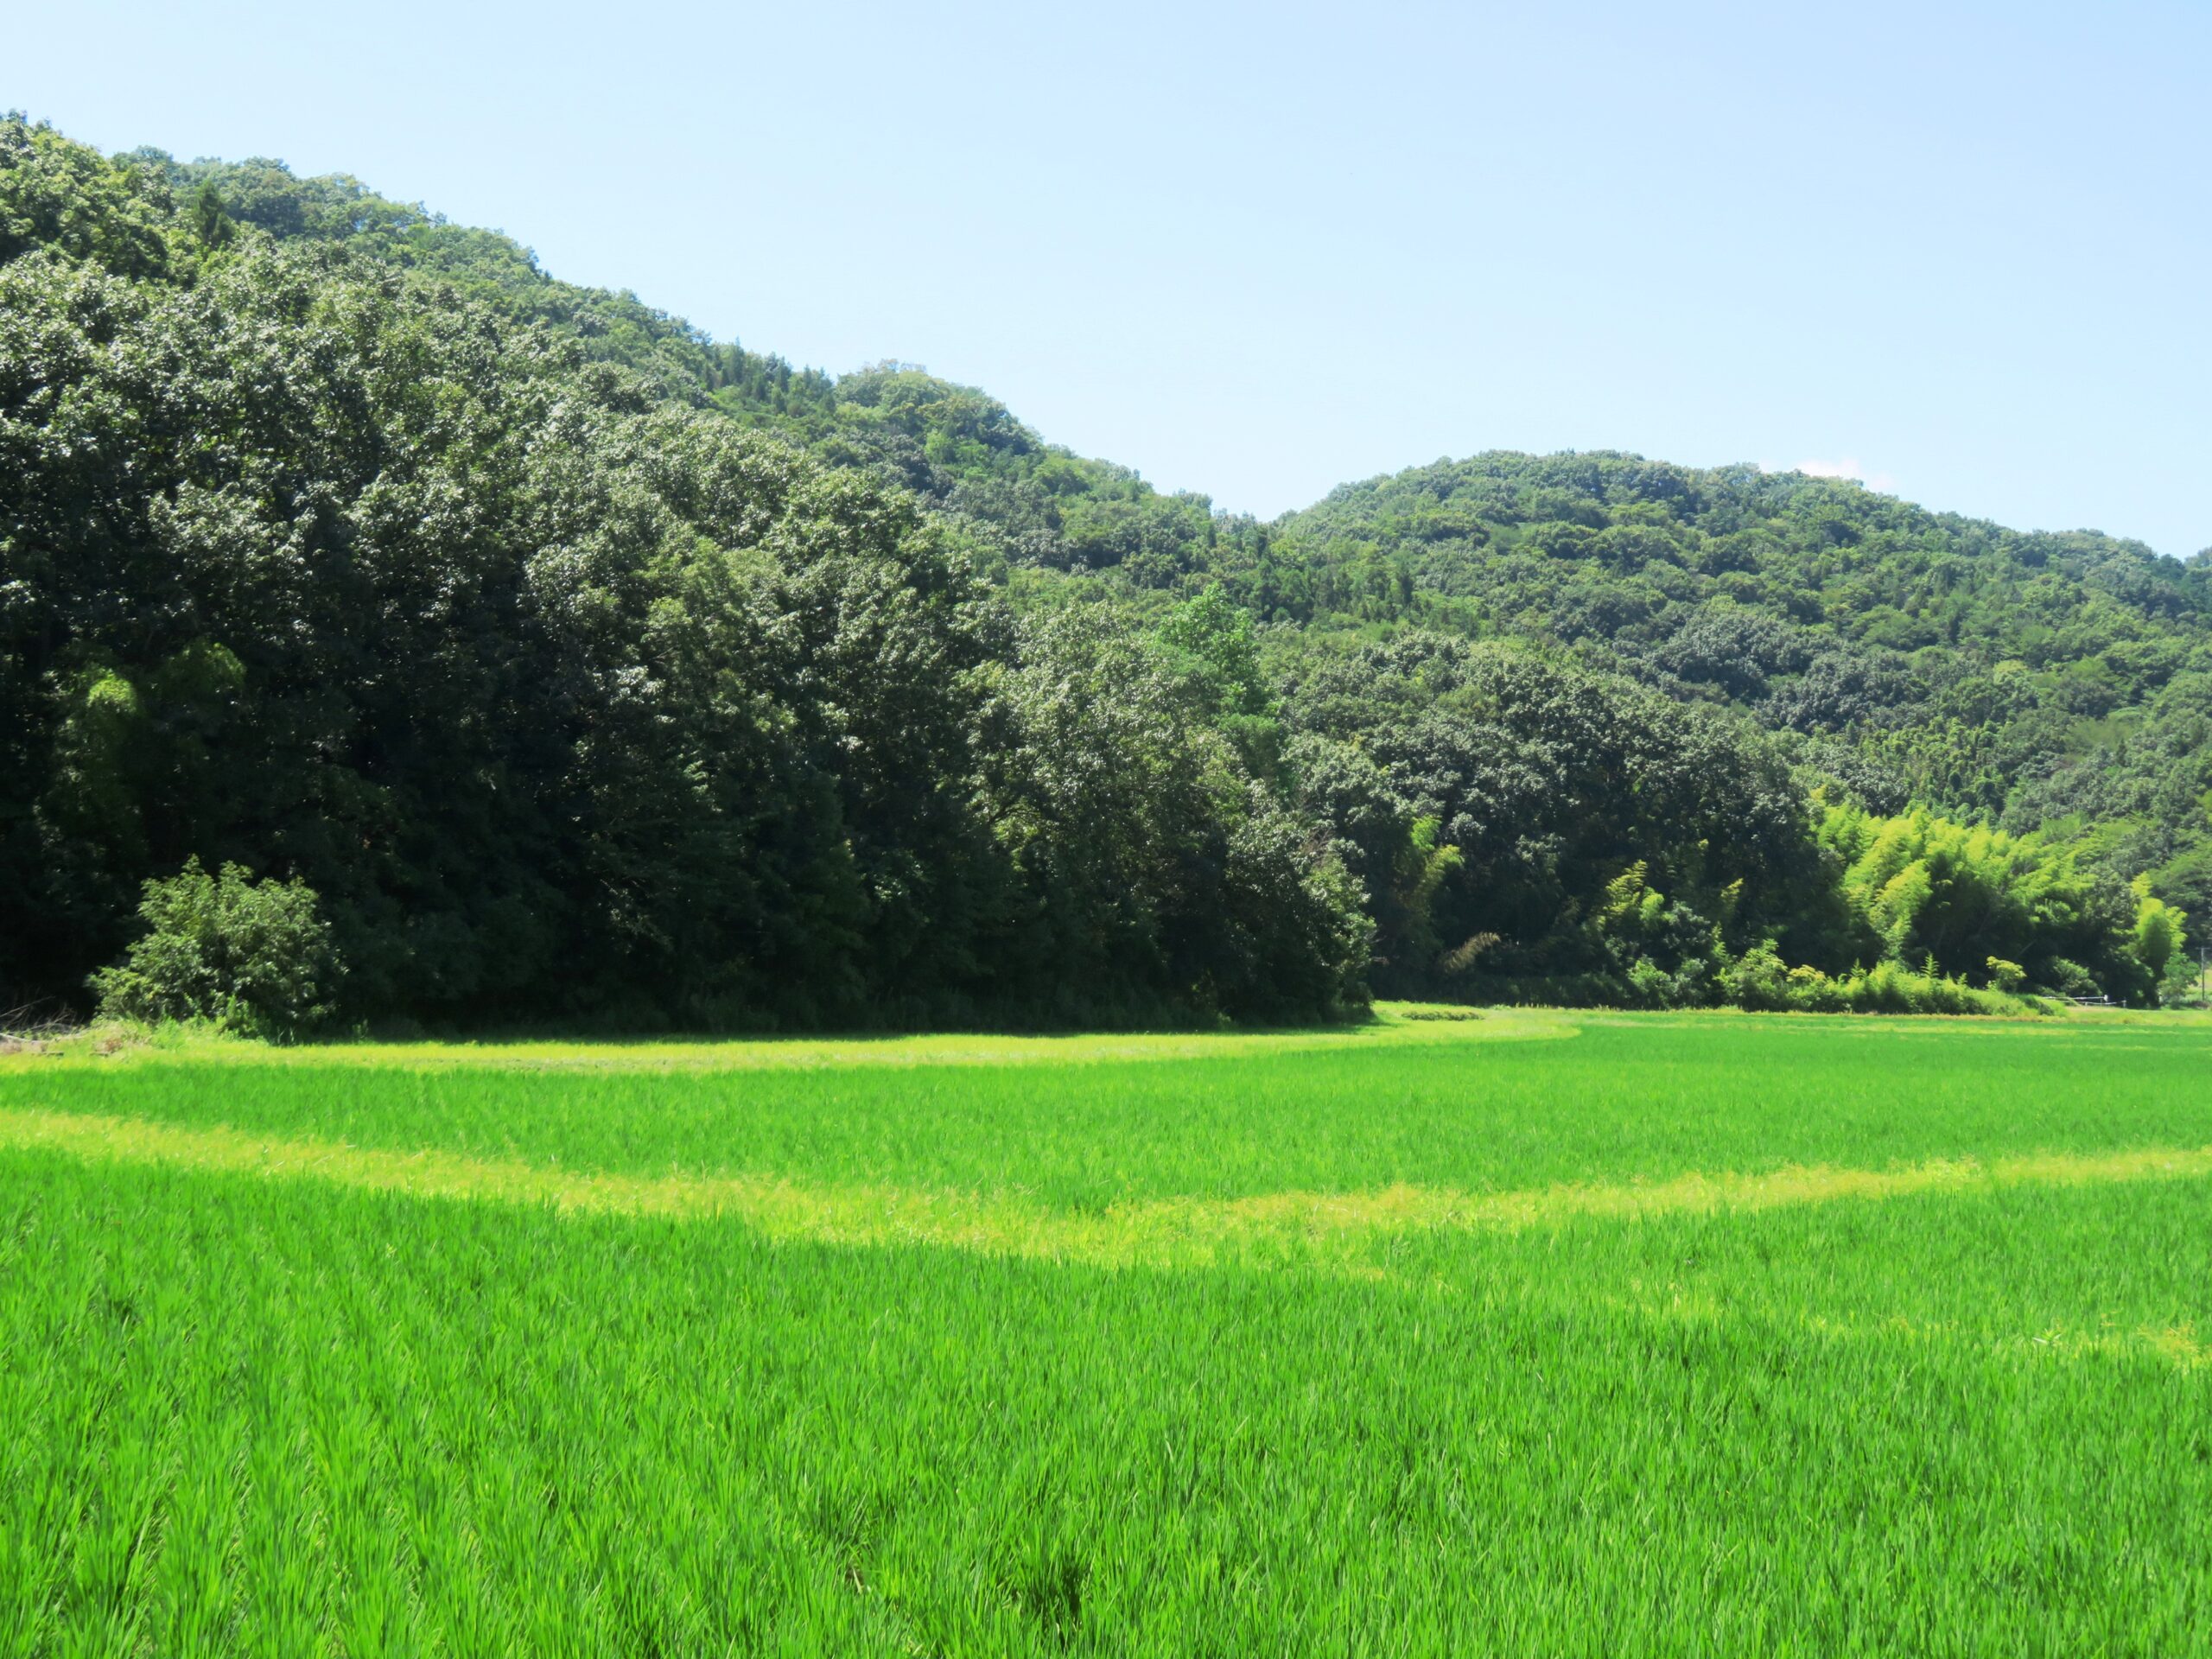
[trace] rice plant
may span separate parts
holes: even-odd
[[[1749,1017],[1531,1017],[1304,1038],[823,1049],[209,1052],[0,1058],[0,1651],[10,1654],[2187,1652],[2212,1618],[2212,1027],[2114,1020],[2013,1027]]]

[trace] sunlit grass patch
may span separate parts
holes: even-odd
[[[988,1033],[690,1039],[329,1041],[274,1049],[211,1030],[180,1027],[135,1031],[111,1028],[0,1049],[0,1065],[97,1060],[107,1064],[252,1064],[283,1067],[346,1065],[413,1069],[746,1071],[861,1067],[1067,1065],[1090,1063],[1230,1058],[1438,1041],[1505,1041],[1573,1036],[1576,1017],[1559,1011],[1384,1002],[1364,1019],[1345,1023],[1276,1030],[1225,1029],[1039,1035]]]
[[[1484,1193],[1400,1185],[1367,1192],[1288,1192],[1230,1198],[1130,1199],[1093,1210],[1052,1209],[1018,1194],[814,1184],[775,1175],[650,1177],[473,1157],[430,1148],[404,1152],[100,1116],[0,1109],[0,1146],[60,1152],[81,1158],[259,1175],[410,1195],[536,1205],[599,1214],[735,1220],[773,1237],[842,1244],[909,1244],[1103,1264],[1209,1264],[1302,1245],[1322,1252],[1421,1231],[1534,1228],[1586,1219],[1632,1221],[1677,1214],[1745,1211],[2024,1185],[2085,1185],[2212,1176],[2212,1147],[2138,1147],[2094,1154],[2039,1153],[1984,1160],[1948,1159],[1878,1170],[1791,1166],[1755,1175],[1694,1172],[1657,1181],[1572,1185]]]
[[[18,1062],[0,1069],[0,1108],[83,1113],[404,1153],[423,1150],[625,1175],[778,1178],[812,1188],[851,1186],[1014,1196],[1046,1208],[1088,1213],[1146,1200],[1372,1193],[1399,1186],[1471,1194],[1658,1181],[1726,1172],[1757,1178],[1795,1166],[1877,1171],[1945,1160],[2212,1145],[2212,1030],[2080,1027],[2066,1040],[2011,1039],[1987,1023],[1660,1016],[1581,1024],[1572,1040],[1492,1041],[1490,1021],[1423,1027],[1413,1039],[1055,1065],[1043,1062],[646,1068],[366,1065],[318,1059],[319,1051],[228,1051],[172,1060]]]

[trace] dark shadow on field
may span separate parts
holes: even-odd
[[[1067,1039],[1078,1038],[1166,1039],[1207,1036],[1323,1036],[1382,1027],[1389,1023],[1370,1007],[1347,1010],[1339,1020],[1276,1025],[1227,1020],[1118,1024],[1111,1021],[1032,1022],[791,1028],[744,1027],[656,1030],[632,1026],[598,1027],[589,1022],[481,1027],[420,1023],[410,1020],[373,1022],[351,1032],[324,1032],[292,1045],[303,1049],[359,1045],[401,1046],[424,1043],[460,1044],[484,1050],[568,1042],[614,1049],[719,1046],[737,1044],[767,1049],[828,1045],[874,1047],[928,1040],[946,1042]],[[1472,1007],[1445,1017],[1470,1020],[1481,1017]]]

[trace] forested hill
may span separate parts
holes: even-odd
[[[2048,784],[2073,761],[2165,718],[2205,709],[2205,689],[2189,677],[2212,667],[2212,559],[2181,565],[2140,545],[2088,532],[2027,533],[1922,509],[1850,482],[1741,467],[1698,471],[1617,454],[1485,455],[1344,487],[1279,526],[1281,544],[1299,569],[1326,573],[1351,610],[1572,644],[1681,700],[1728,703],[1777,730],[1851,742],[1853,782],[1897,801],[1911,797],[2031,827],[2065,792]]]
[[[1777,1006],[1933,1005],[2026,986],[2148,1000],[2178,959],[2175,904],[2212,912],[2209,573],[2101,537],[2027,535],[1922,511],[1846,483],[1605,455],[1483,456],[1368,482],[1266,524],[1048,444],[987,395],[890,363],[836,378],[706,336],[634,297],[559,283],[512,240],[270,162],[180,163],[153,149],[107,158],[16,118],[0,131],[0,997],[84,999],[92,969],[137,953],[99,982],[143,1013],[227,1004],[351,1019],[743,1025],[1314,1016],[1388,992]],[[283,995],[246,987],[250,918],[315,946]]]

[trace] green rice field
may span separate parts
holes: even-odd
[[[1393,1014],[1357,1029],[1249,1035],[262,1049],[219,1043],[0,1056],[0,1655],[1048,1654],[2183,1654],[2212,1649],[2212,1023],[2177,1015],[2010,1021],[1497,1012],[1450,1021]]]

